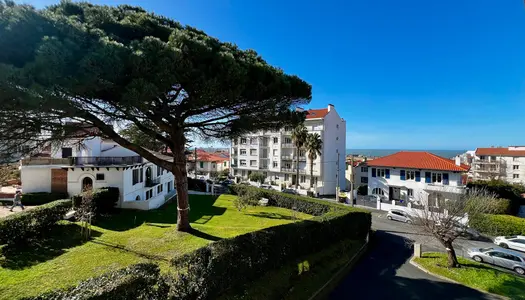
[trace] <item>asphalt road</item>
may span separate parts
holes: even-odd
[[[427,300],[436,299],[499,299],[470,288],[441,280],[422,271],[410,264],[409,260],[412,254],[408,239],[413,239],[428,242],[429,238],[421,235],[410,225],[388,220],[383,216],[383,212],[379,213],[373,212],[373,227],[377,232],[368,254],[359,262],[335,290],[330,294],[330,299],[423,299]],[[460,250],[473,244],[486,244],[488,243],[459,240],[457,246]],[[425,251],[432,251],[432,247],[437,246],[429,243]]]

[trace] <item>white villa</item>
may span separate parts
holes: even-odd
[[[73,196],[88,188],[117,187],[120,191],[120,198],[117,207],[145,210],[158,208],[168,200],[175,195],[174,177],[172,173],[149,162],[132,151],[122,147],[114,142],[97,136],[91,137],[73,138],[59,147],[55,146],[50,147],[49,152],[43,157],[24,158],[20,162],[22,189],[23,193],[44,192],[63,192]]]
[[[280,130],[257,132],[232,140],[231,165],[233,169],[233,175],[246,180],[251,172],[261,172],[266,174],[268,183],[273,182],[277,185],[284,184],[290,186],[298,180],[301,188],[300,192],[305,193],[310,186],[310,163],[304,150],[297,153],[291,137],[292,128],[287,127]],[[342,190],[346,184],[345,174],[346,122],[339,115],[332,104],[327,107],[323,109],[312,109],[307,111],[306,119],[304,123],[309,133],[318,133],[321,137],[323,144],[322,154],[313,162],[313,179],[315,192],[321,195],[336,195],[337,180]],[[298,155],[299,161],[299,178],[296,178],[296,159]]]
[[[402,151],[391,155],[368,161],[368,194],[375,194],[383,196],[383,200],[398,201],[405,204],[410,202],[420,205],[427,205],[433,207],[438,207],[443,200],[456,199],[465,192],[465,180],[463,175],[469,170],[469,166],[461,164],[458,158],[456,161],[448,159],[426,152],[414,152]]]

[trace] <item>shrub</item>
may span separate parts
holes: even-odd
[[[115,208],[120,196],[119,188],[115,187],[103,187],[105,188],[96,189],[92,191],[92,203],[93,207],[92,209],[97,215],[101,215],[110,213],[114,212]],[[76,195],[72,198],[74,206],[78,208],[81,204],[83,196],[83,192],[82,194]]]
[[[12,215],[0,219],[0,244],[16,244],[17,242],[24,241],[30,238],[35,237],[50,229],[56,222],[62,219],[65,214],[71,207],[71,200],[59,200],[40,206],[36,208]]]
[[[492,215],[487,214],[483,215],[477,216],[469,221],[469,225],[474,228],[484,233],[494,236],[503,235],[507,236],[512,235],[525,235],[525,219],[508,215]]]
[[[188,189],[191,190],[203,192],[206,192],[206,183],[200,180],[188,177]]]
[[[63,199],[67,199],[69,194],[65,193],[55,193],[39,192],[37,193],[31,193],[23,194],[22,197],[22,204],[25,205],[40,205],[52,202],[58,200]]]
[[[367,195],[368,193],[368,186],[366,185],[362,185],[357,188],[357,194],[360,195]]]
[[[467,184],[467,186],[470,190],[475,189],[484,189],[495,194],[497,198],[507,199],[510,200],[510,204],[508,213],[514,215],[518,213],[520,205],[525,205],[525,199],[521,197],[521,193],[525,193],[525,186],[518,184],[511,184],[501,180],[493,180],[491,181],[475,181]]]
[[[111,299],[115,300],[134,299],[155,299],[158,292],[155,286],[159,277],[159,268],[156,264],[147,263],[129,266],[123,269],[107,273],[99,277],[93,278],[82,282],[75,287],[63,290],[52,291],[35,297],[24,298],[27,300],[48,300],[71,299],[81,300],[96,299]]]

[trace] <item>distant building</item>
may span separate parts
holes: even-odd
[[[223,172],[230,169],[230,159],[228,153],[223,151],[211,153],[201,149],[193,150],[193,153],[187,155],[187,168],[189,176],[205,177],[206,179],[211,178],[217,177]],[[195,158],[195,150],[197,154],[197,158]]]
[[[441,202],[448,199],[456,199],[465,192],[465,182],[461,176],[469,170],[468,166],[460,163],[458,158],[455,161],[426,152],[412,152],[402,151],[394,154],[368,161],[368,194],[376,194],[382,196],[382,199],[399,201],[404,203],[413,202],[420,205],[428,205],[434,207],[438,207]]]
[[[525,183],[525,146],[510,146],[508,147],[477,148],[472,163],[470,175],[474,180],[489,180],[498,179],[506,181],[510,183]]]
[[[360,186],[364,185],[368,185],[368,165],[366,160],[361,161],[354,161],[352,165],[352,161],[347,161],[347,167],[345,171],[346,185],[346,189],[349,190],[351,189],[351,184],[353,184],[353,188],[356,189]]]

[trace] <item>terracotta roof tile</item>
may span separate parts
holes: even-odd
[[[324,109],[311,109],[307,111],[306,119],[310,119],[323,118],[328,114],[328,109],[326,108]]]
[[[452,171],[465,172],[469,170],[469,166],[462,164],[458,167],[453,160],[441,157],[428,152],[402,151],[390,155],[367,161],[369,166],[400,167],[416,169],[424,169],[435,170]]]
[[[197,161],[210,162],[220,162],[229,161],[229,157],[225,157],[214,153],[210,153],[200,149],[198,149],[197,152]],[[188,161],[195,161],[195,156],[194,151],[193,153],[188,155],[187,158]]]
[[[525,156],[525,150],[509,150],[508,148],[498,147],[494,147],[490,148],[477,148],[475,152],[477,156],[482,155],[487,155],[512,156]]]

